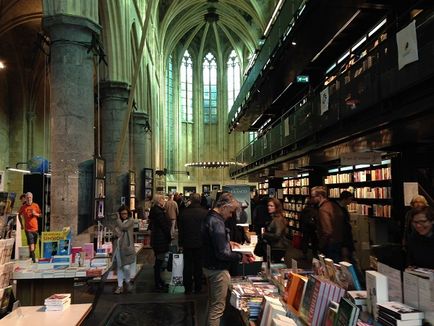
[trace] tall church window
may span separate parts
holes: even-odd
[[[203,97],[204,104],[203,108],[204,122],[206,124],[217,124],[217,66],[215,57],[209,52],[205,57],[203,63],[203,84],[204,88]]]
[[[230,111],[235,100],[240,90],[240,62],[238,57],[236,54],[235,50],[232,50],[229,56],[227,63],[227,75],[228,97],[228,112]]]
[[[181,121],[187,123],[193,123],[193,65],[191,57],[188,51],[186,50],[183,57],[180,70],[180,84],[181,88],[180,93]]]
[[[166,77],[166,107],[167,127],[166,131],[167,137],[166,136],[167,142],[166,165],[168,170],[173,170],[174,166],[174,152],[173,154],[174,148],[173,146],[174,142],[174,119],[173,96],[173,58],[170,54],[167,64]]]

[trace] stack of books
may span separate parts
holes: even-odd
[[[415,326],[422,325],[422,320],[424,317],[424,313],[421,311],[402,303],[391,301],[390,302],[378,303],[378,320],[382,325],[387,326],[391,325],[398,326]]]
[[[60,294],[54,294],[49,297],[45,299],[44,303],[46,312],[47,311],[62,311],[69,307],[71,303],[71,294],[69,293],[62,293]]]

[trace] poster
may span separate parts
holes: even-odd
[[[70,255],[71,249],[71,235],[70,228],[66,227],[61,231],[50,231],[42,232],[41,241],[41,247],[42,251],[41,256],[44,258],[50,258],[55,255]]]
[[[242,210],[237,211],[237,224],[246,225],[251,224],[251,216],[250,189],[250,185],[224,185],[222,189],[224,191],[231,192],[234,196],[239,202]]]

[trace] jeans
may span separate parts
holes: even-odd
[[[120,261],[121,263],[121,257],[119,247],[119,242],[118,245],[117,249],[115,253],[115,257],[117,264],[117,279],[118,287],[122,287],[124,279],[128,285],[131,279],[131,273],[132,267],[134,263],[121,266]]]
[[[209,294],[208,304],[207,323],[208,326],[219,326],[221,318],[224,312],[226,303],[226,298],[228,291],[230,283],[230,273],[226,270],[211,270],[204,268],[203,269],[204,274],[208,280]]]

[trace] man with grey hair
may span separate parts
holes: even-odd
[[[35,251],[35,246],[37,242],[38,238],[38,218],[42,215],[38,204],[33,202],[33,195],[31,192],[27,192],[25,195],[26,202],[21,206],[19,213],[21,217],[22,216],[24,220],[25,232],[29,249],[29,255],[33,262],[36,262]]]
[[[231,217],[234,211],[239,208],[239,203],[231,193],[222,193],[215,203],[215,207],[209,211],[202,225],[201,231],[202,235],[203,271],[205,276],[208,280],[209,296],[207,319],[207,324],[211,326],[218,326],[225,309],[226,299],[227,294],[230,283],[230,278],[229,269],[232,263],[236,262],[251,263],[255,258],[251,255],[238,253],[232,251],[232,244],[230,241],[229,235],[225,227],[225,220]]]

